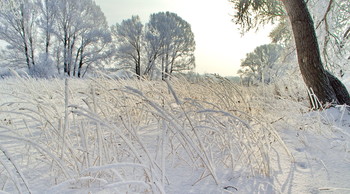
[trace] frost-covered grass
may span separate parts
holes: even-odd
[[[174,78],[167,82],[141,80],[117,80],[105,78],[79,79],[63,79],[40,80],[15,77],[0,81],[0,192],[19,193],[169,193],[279,193],[297,192],[349,191],[349,174],[333,180],[331,170],[335,167],[325,154],[330,150],[335,157],[345,156],[336,160],[343,165],[342,170],[350,170],[349,161],[350,120],[348,112],[344,107],[320,112],[309,112],[303,90],[303,84],[297,81],[282,81],[274,85],[246,88],[222,79],[208,79],[189,81],[182,78]],[[315,174],[322,177],[322,181],[307,185],[302,179],[314,178]]]

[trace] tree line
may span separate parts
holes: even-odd
[[[161,72],[163,80],[174,71],[191,70],[195,66],[194,56],[195,44],[190,25],[175,13],[163,12],[152,14],[148,23],[143,25],[138,15],[109,27],[105,16],[99,6],[92,0],[6,0],[1,2],[0,15],[0,39],[7,44],[1,51],[0,57],[2,66],[26,67],[30,73],[36,76],[47,76],[59,74],[70,76],[82,77],[90,70],[104,68],[104,64],[110,64],[114,62],[120,67],[132,69],[137,76],[149,76]]]
[[[5,41],[7,45],[6,49],[2,51],[1,56],[6,64],[23,65],[31,72],[45,75],[55,69],[60,73],[70,76],[82,77],[89,69],[101,67],[105,61],[116,61],[118,65],[130,66],[138,76],[151,76],[161,73],[162,79],[166,79],[168,75],[175,71],[190,70],[194,68],[194,55],[195,45],[194,36],[188,23],[174,13],[166,12],[152,14],[148,23],[142,24],[139,17],[135,16],[109,28],[103,13],[93,0],[59,0],[55,1],[47,0],[5,0],[0,2],[0,40]],[[312,93],[310,100],[319,107],[330,103],[350,104],[349,95],[344,85],[331,73],[338,65],[334,58],[346,59],[339,62],[348,64],[350,30],[348,21],[350,1],[334,0],[327,1],[319,0],[268,0],[264,1],[248,0],[230,0],[237,12],[233,20],[242,27],[243,31],[248,31],[262,24],[278,21],[279,25],[271,34],[275,43],[282,42],[284,48],[289,45],[295,48],[300,71],[308,90]],[[263,83],[266,79],[266,70],[271,68],[278,60],[280,47],[271,45],[255,49],[258,55],[251,54],[242,62],[243,72],[254,76]],[[310,6],[323,1],[324,11],[315,25],[314,21],[315,17],[310,14]],[[322,50],[320,49],[317,37],[317,30],[323,32]],[[250,64],[261,64],[258,68],[250,68]]]

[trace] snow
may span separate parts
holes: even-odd
[[[350,115],[347,107],[342,105],[319,111],[309,111],[303,83],[299,80],[286,80],[262,87],[244,87],[232,83],[224,79],[191,81],[174,78],[168,82],[125,79],[114,80],[105,78],[69,79],[66,85],[64,79],[38,79],[15,77],[0,79],[0,193],[49,193],[222,193],[350,193]],[[344,83],[349,84],[350,78],[344,77]]]
[[[350,176],[348,172],[350,171],[349,132],[350,120],[348,111],[342,107],[338,108],[332,108],[326,111],[320,112],[314,112],[310,114],[305,114],[300,120],[303,125],[299,125],[299,130],[287,129],[282,130],[281,133],[284,140],[295,158],[295,163],[291,165],[289,170],[290,178],[288,178],[293,183],[287,191],[293,193],[304,193],[302,192],[315,193],[324,192],[349,193],[349,184]],[[299,186],[293,186],[294,184]]]

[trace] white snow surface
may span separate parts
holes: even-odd
[[[303,85],[299,80],[294,81],[286,80],[274,85],[247,88],[231,83],[226,80],[201,80],[193,82],[175,78],[168,82],[128,80],[116,80],[103,78],[81,79],[48,79],[50,80],[13,77],[0,80],[0,193],[175,193],[204,193],[350,193],[350,114],[347,106],[338,106],[319,111],[308,110],[308,104]],[[344,78],[344,83],[349,85],[350,79]]]

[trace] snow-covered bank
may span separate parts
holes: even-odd
[[[342,106],[322,111],[309,112],[302,83],[287,81],[271,86],[245,88],[224,80],[203,80],[193,83],[179,79],[172,79],[170,83],[146,81],[97,79],[82,80],[71,79],[66,82],[60,79],[40,80],[18,78],[0,79],[0,191],[6,193],[44,193],[214,193],[349,193],[350,185],[350,119],[349,112]]]

